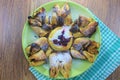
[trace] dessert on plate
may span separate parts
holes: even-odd
[[[28,21],[29,25],[31,28],[39,37],[37,40],[27,46],[26,49],[25,48],[28,58],[29,62],[31,66],[39,66],[45,64],[46,64],[47,60],[49,60],[49,66],[50,64],[49,73],[50,77],[54,78],[58,76],[59,72],[60,73],[62,74],[64,78],[69,78],[71,69],[72,67],[72,61],[73,57],[75,59],[85,60],[88,61],[92,63],[95,59],[95,55],[99,53],[98,51],[99,47],[100,46],[98,42],[91,40],[90,38],[96,31],[98,24],[94,19],[83,16],[80,15],[76,20],[73,20],[71,14],[71,9],[68,3],[66,3],[61,7],[57,4],[54,5],[52,9],[52,15],[47,15],[46,13],[46,9],[43,7],[40,8],[30,16],[28,17]]]

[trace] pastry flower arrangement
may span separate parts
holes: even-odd
[[[72,65],[72,61],[73,57],[75,59],[86,60],[92,63],[95,59],[95,54],[98,54],[99,43],[96,42],[92,40],[90,40],[90,37],[93,35],[97,28],[98,23],[91,18],[80,16],[75,20],[74,21],[72,20],[71,11],[70,7],[68,3],[66,3],[61,7],[57,4],[54,5],[52,9],[52,15],[50,16],[47,15],[44,7],[41,7],[40,9],[33,13],[33,15],[28,17],[28,21],[29,25],[32,29],[39,37],[37,40],[27,46],[26,49],[25,48],[28,58],[29,62],[31,66],[40,66],[44,64],[46,64],[46,60],[48,59],[50,67],[49,69],[49,73],[50,77],[54,78],[58,76],[59,72],[60,73],[62,74],[64,78],[69,78]]]

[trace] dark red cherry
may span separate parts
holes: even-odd
[[[58,44],[58,40],[56,39],[54,40],[53,41],[54,44]]]

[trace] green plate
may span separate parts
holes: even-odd
[[[22,35],[22,45],[24,53],[25,56],[28,61],[28,58],[26,54],[25,49],[27,46],[28,45],[35,41],[37,38],[38,40],[38,37],[32,30],[28,24],[27,20],[26,23],[25,23]],[[73,59],[71,71],[70,76],[70,78],[74,77],[81,74],[87,70],[93,63],[91,63],[87,61],[83,60]],[[79,15],[84,15],[82,16],[90,17],[94,19],[94,17],[89,13],[88,9],[79,4],[75,3],[71,1],[67,1],[67,2],[68,2],[71,8],[71,12],[72,18],[74,21],[77,17],[78,18]],[[39,9],[40,7],[44,7],[46,9],[47,13],[47,14],[51,15],[52,10],[51,12],[51,10],[54,5],[55,4],[59,4],[61,7],[66,1],[57,1],[53,1],[48,3],[47,3],[43,5],[42,5],[37,9],[35,11]],[[49,63],[36,67],[34,67],[37,71],[44,75],[48,76],[49,78]],[[91,39],[96,41],[100,43],[101,43],[101,39],[99,26],[97,30],[95,33],[91,38]],[[63,79],[63,77],[59,74],[57,78],[58,79]],[[97,55],[96,56],[97,58]]]

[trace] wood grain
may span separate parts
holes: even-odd
[[[34,76],[32,75],[28,69],[28,63],[25,58],[23,54],[21,42],[21,36],[24,24],[27,19],[27,16],[39,6],[47,2],[52,1],[50,0],[0,0],[0,62],[0,80],[35,80]],[[107,26],[120,37],[120,24],[119,26],[120,18],[120,0],[82,0],[74,0],[74,1],[87,7],[95,13]],[[120,78],[120,67],[119,67],[106,79],[109,80],[119,80]]]

